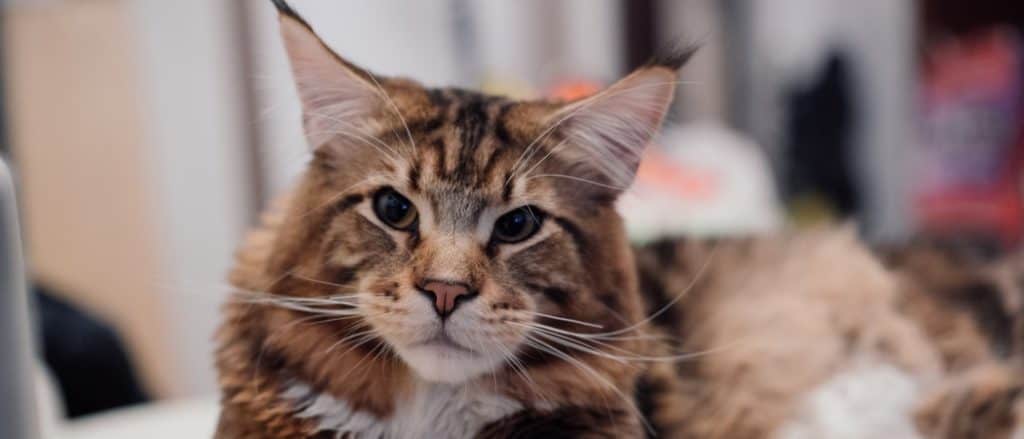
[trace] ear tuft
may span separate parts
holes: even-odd
[[[291,7],[285,0],[272,0],[273,4],[281,15],[289,17],[295,19],[309,27],[305,20],[300,17]]]
[[[656,52],[654,56],[644,65],[647,67],[665,67],[674,70],[678,70],[688,62],[696,53],[700,47],[694,44],[689,45],[678,45],[666,47]]]

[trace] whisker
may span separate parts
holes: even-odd
[[[553,355],[566,361],[592,376],[619,396],[640,420],[648,431],[652,433],[654,432],[653,428],[644,417],[643,414],[635,404],[632,397],[626,395],[606,377],[595,370],[591,367],[541,340],[531,337],[527,335],[526,339],[530,341],[533,347],[543,350]]]
[[[324,132],[324,134],[344,136],[354,140],[360,141],[368,145],[373,147],[388,160],[393,163],[399,162],[404,163],[404,159],[388,145],[381,140],[375,137],[351,131],[346,131],[333,130]],[[337,121],[340,124],[345,122]],[[321,116],[325,118],[329,116]],[[374,142],[369,141],[374,139]]]
[[[510,365],[515,373],[524,379],[532,392],[544,402],[550,405],[550,401],[541,390],[541,388],[529,374],[528,370],[522,362],[511,350],[506,347],[499,345],[502,350],[505,354],[505,362]]]
[[[662,337],[650,334],[622,335],[615,335],[611,336],[598,333],[578,333],[537,322],[510,321],[509,324],[517,325],[532,328],[543,329],[557,332],[574,337],[585,339],[616,341],[639,340],[647,340],[660,338]]]
[[[415,152],[417,148],[409,127],[405,119],[392,99],[373,75],[368,75],[377,88],[381,96],[388,102],[395,114],[400,120],[404,127],[410,143],[412,151]]]
[[[630,187],[621,187],[598,182],[596,181],[580,177],[562,174],[542,174],[538,175],[530,176],[526,178],[527,181],[538,178],[547,177],[560,178],[564,178],[594,185],[595,186],[621,191],[628,191]]]
[[[331,353],[334,349],[347,341],[358,338],[360,342],[365,338],[374,336],[372,328],[367,330],[355,332],[355,333],[348,335],[333,343],[325,350],[325,353]],[[344,352],[347,353],[348,351]]]
[[[539,312],[533,311],[523,310],[521,311],[527,314],[564,322],[573,323],[578,325],[585,326],[598,329],[602,329],[604,327],[601,325],[592,323],[559,316]]]
[[[532,141],[527,146],[513,165],[509,177],[505,183],[506,185],[513,178],[519,174],[522,163],[527,162],[535,153],[535,148],[540,141],[552,134],[554,130],[573,117],[586,110],[599,101],[603,99],[638,89],[653,87],[659,87],[667,85],[675,85],[692,83],[692,81],[668,81],[664,82],[647,84],[615,90],[607,89],[584,99],[576,103],[576,108],[557,120],[543,131]]]
[[[350,285],[335,283],[323,280],[313,278],[293,273],[292,276],[309,282],[330,286],[349,289],[350,291],[356,289]]]
[[[330,296],[326,298],[299,298],[249,292],[237,291],[228,299],[256,305],[270,305],[291,310],[333,316],[359,316],[363,314],[356,308],[358,304],[352,301],[342,300],[340,296]],[[317,308],[317,306],[334,308]],[[335,308],[341,306],[345,308]]]
[[[674,298],[659,309],[644,319],[628,327],[617,330],[599,334],[596,335],[616,335],[632,331],[652,321],[669,310],[672,307],[695,287],[697,283],[702,277],[710,265],[719,247],[715,246],[709,252],[707,257],[687,286]]]
[[[328,200],[321,204],[313,207],[300,215],[300,217],[304,217],[318,210],[331,205],[348,195],[350,190],[369,181],[376,179],[377,175],[371,175],[341,190],[335,195],[329,198]]]

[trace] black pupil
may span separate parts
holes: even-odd
[[[409,202],[403,198],[393,193],[387,193],[384,198],[383,214],[386,220],[395,223],[401,223],[409,213],[411,206]]]
[[[499,224],[499,233],[503,238],[512,239],[517,238],[527,227],[529,220],[530,220],[526,212],[519,210],[506,215]]]

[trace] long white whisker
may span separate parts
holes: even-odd
[[[349,191],[362,184],[375,179],[379,177],[372,175],[359,181],[339,191],[337,195],[332,196],[328,200],[321,204],[313,207],[300,215],[300,217],[304,217],[315,211],[331,205],[335,202],[347,196]]]
[[[596,335],[616,335],[632,331],[652,321],[666,312],[680,300],[696,285],[710,265],[717,251],[718,247],[716,246],[709,252],[707,257],[690,282],[677,296],[663,306],[658,310],[639,322],[622,329],[598,334]]]
[[[595,378],[602,384],[607,387],[620,397],[635,414],[649,432],[654,432],[653,428],[645,418],[631,397],[626,395],[606,377],[584,363],[563,352],[541,340],[531,337],[527,334],[527,340],[529,340],[533,346],[551,354],[566,361]]]
[[[622,187],[606,184],[580,177],[562,174],[541,174],[539,175],[530,176],[526,178],[527,181],[532,179],[545,177],[564,178],[582,182],[605,188],[621,191],[625,191],[629,189],[628,187]]]
[[[384,99],[388,102],[392,109],[403,125],[404,127],[410,143],[412,151],[415,152],[417,148],[409,126],[393,100],[386,92],[381,85],[373,75],[369,75],[371,79]]]
[[[525,311],[524,309],[524,313],[550,319],[564,322],[573,323],[578,325],[585,326],[598,329],[602,329],[604,326],[592,323],[559,316],[544,313],[533,311]]]
[[[332,344],[325,350],[325,353],[329,353],[333,351],[336,347],[346,342],[355,339],[359,339],[356,343],[357,346],[362,343],[365,338],[370,338],[374,337],[373,330],[371,329],[367,329],[369,330],[359,331],[344,337]]]
[[[528,162],[535,152],[534,147],[544,138],[548,136],[561,125],[567,121],[601,100],[606,98],[637,89],[652,87],[659,87],[667,85],[685,84],[685,81],[670,81],[668,82],[646,84],[639,86],[629,87],[617,90],[607,89],[592,96],[586,98],[575,104],[576,108],[557,120],[543,131],[525,148],[523,152],[511,168],[511,172],[506,184],[519,173],[520,167],[524,162]]]

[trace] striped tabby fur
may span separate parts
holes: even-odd
[[[427,88],[411,80],[375,75],[334,54],[286,3],[277,0],[282,34],[303,105],[305,134],[315,154],[298,186],[267,213],[242,246],[230,279],[237,291],[226,307],[216,357],[223,403],[217,438],[397,437],[764,438],[813,427],[814,419],[804,419],[802,400],[856,361],[877,361],[903,372],[922,388],[913,427],[929,438],[1008,437],[1020,423],[1020,376],[1010,358],[1020,349],[1021,322],[1008,310],[1019,305],[1019,296],[987,294],[993,305],[976,313],[960,285],[933,278],[913,254],[896,254],[885,267],[848,232],[836,231],[734,241],[669,240],[635,249],[629,246],[614,202],[633,177],[645,144],[658,128],[674,92],[676,73],[690,52],[657,58],[600,94],[577,102],[516,101],[465,90]],[[503,220],[517,211],[519,223],[538,226],[520,238],[501,235]],[[959,266],[971,282],[986,282],[989,271]],[[978,315],[1000,316],[994,328]]]

